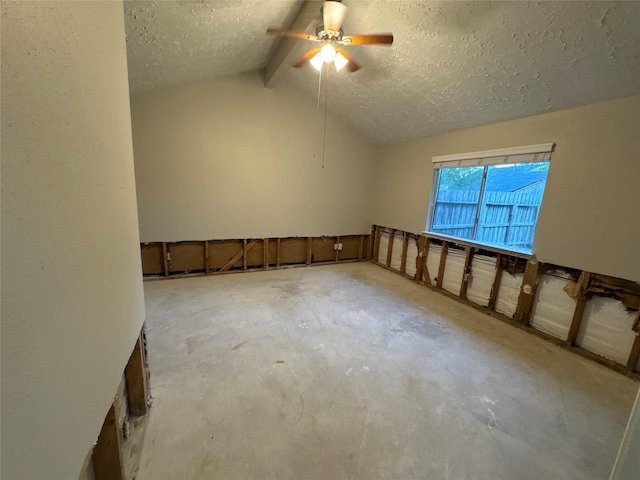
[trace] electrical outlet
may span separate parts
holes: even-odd
[[[337,243],[333,245],[333,249],[338,251],[342,251],[343,249],[343,244],[341,243]]]

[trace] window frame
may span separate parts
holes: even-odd
[[[525,258],[529,258],[534,255],[533,248],[531,252],[527,252],[497,245],[480,242],[475,239],[477,232],[485,190],[487,176],[489,166],[503,164],[519,164],[545,161],[550,163],[551,155],[555,149],[555,143],[535,145],[475,152],[432,157],[433,172],[429,204],[428,207],[426,228],[422,233],[431,237],[466,245],[470,245],[483,249]],[[483,170],[474,221],[472,239],[463,238],[436,232],[432,230],[440,178],[440,171],[445,168],[461,168],[470,166],[482,166]],[[458,162],[458,165],[454,167],[442,165],[451,162]],[[539,218],[539,211],[534,228],[535,232]],[[544,154],[542,158],[538,158],[539,154]],[[540,206],[542,205],[543,195]]]

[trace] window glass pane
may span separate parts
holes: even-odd
[[[530,253],[532,247],[536,224],[542,199],[549,166],[548,162],[495,165],[487,167],[487,174],[475,241],[498,246],[512,250]]]
[[[444,168],[438,170],[438,184],[431,226],[431,232],[463,238],[472,239],[484,167],[461,167],[459,168]]]

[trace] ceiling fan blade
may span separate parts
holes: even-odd
[[[341,43],[348,45],[391,45],[393,42],[393,34],[371,34],[369,35],[358,35],[344,36]]]
[[[311,60],[320,50],[320,48],[313,48],[305,53],[292,67],[299,68],[303,66]]]
[[[346,66],[347,70],[352,73],[362,68],[347,52],[344,48],[339,48],[338,47],[337,52],[341,54],[348,62]]]
[[[314,35],[309,34],[301,32],[271,28],[267,28],[267,33],[270,34],[286,36],[305,40],[316,41],[320,40]]]
[[[339,31],[346,15],[347,7],[342,3],[335,1],[325,1],[323,4],[323,19],[324,29],[327,30]]]

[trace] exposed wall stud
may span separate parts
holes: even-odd
[[[93,451],[93,464],[95,480],[124,480],[125,476],[124,471],[124,466],[121,448],[121,442],[120,431],[116,417],[117,405],[115,401],[111,406],[104,421],[103,425],[96,444]]]
[[[242,257],[246,258],[246,253],[258,243],[254,240],[245,245],[243,242],[243,248],[237,253],[222,267],[217,272],[223,272],[227,271]]]
[[[269,267],[269,240],[270,239],[267,238],[263,239],[263,267],[266,271]]]
[[[313,239],[312,237],[308,237],[307,243],[306,260],[306,264],[310,266],[312,259],[312,245]]]
[[[576,306],[574,312],[566,343],[571,346],[575,345],[576,340],[578,336],[584,312],[589,296],[582,296],[577,299]]]
[[[431,239],[428,237],[426,237],[424,248],[424,252],[422,258],[423,267],[422,270],[423,279],[427,285],[432,286],[432,280],[428,269],[427,260],[429,252]]]
[[[243,261],[243,270],[246,271],[247,269],[247,250],[248,252],[247,243],[247,239],[243,239],[243,249],[242,253]]]
[[[503,255],[499,253],[496,260],[495,273],[494,279],[491,290],[488,304],[488,308],[494,312],[496,304],[502,276],[502,261]]]
[[[391,228],[389,228],[389,237],[387,251],[386,266],[390,268],[392,256],[393,245],[395,234],[395,229]]]
[[[463,276],[461,284],[459,296],[464,299],[467,299],[467,291],[470,278],[472,274],[472,266],[474,253],[474,249],[470,246],[465,246],[465,262],[463,270]]]
[[[280,268],[280,253],[281,239],[279,238],[277,238],[276,243],[276,268]]]
[[[210,269],[209,264],[209,241],[205,241],[205,254],[204,252],[205,259],[204,257],[205,265],[205,273],[208,274]]]
[[[401,265],[400,269],[401,273],[405,274],[406,272],[407,253],[408,245],[408,235],[406,231],[403,231],[403,241],[401,257]]]
[[[531,315],[535,301],[539,280],[539,264],[534,256],[527,261],[519,297],[515,313],[513,319],[519,323],[528,325],[530,320]]]
[[[127,396],[129,411],[132,416],[137,416],[144,415],[147,411],[148,392],[144,346],[143,334],[141,332],[125,369],[125,375],[127,390]]]
[[[168,254],[168,250],[166,242],[162,242],[163,260],[164,276],[167,277],[169,276],[169,269]]]
[[[360,235],[358,250],[358,260],[362,260],[363,259],[364,247],[364,240],[365,236],[364,235]]]
[[[374,244],[373,261],[375,262],[379,262],[379,256],[380,244],[381,236],[385,228],[378,226],[375,227]]]
[[[339,246],[341,239],[340,241],[340,236],[337,236],[336,239],[336,244],[337,246],[335,248],[335,262],[338,262],[339,260],[340,253]]]
[[[372,261],[374,258],[374,250],[375,236],[376,226],[374,225],[373,224],[371,232],[368,237],[367,252],[367,260]]]
[[[416,262],[416,274],[414,278],[415,282],[422,283],[424,266],[425,266],[424,257],[425,246],[428,239],[422,235],[420,235],[417,240],[417,252],[418,250]]]
[[[437,280],[437,287],[442,288],[445,271],[447,255],[448,251],[448,244],[445,240],[442,243],[440,259]]]

